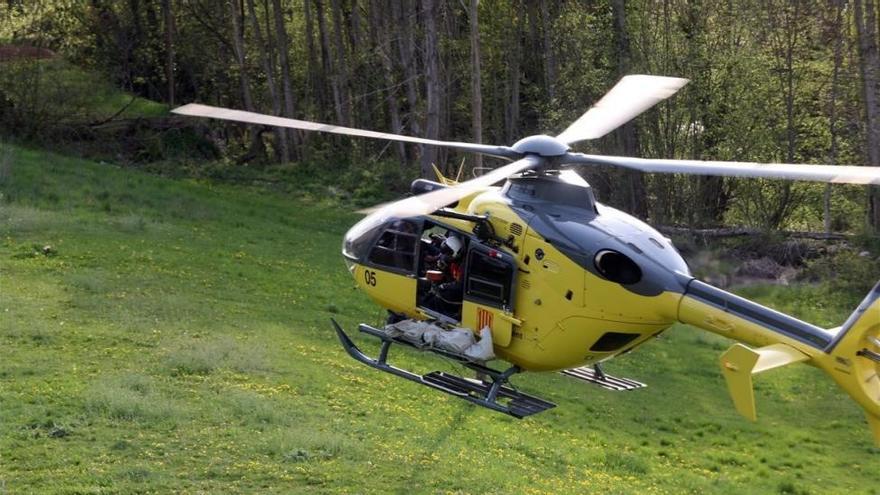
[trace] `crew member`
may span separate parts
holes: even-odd
[[[460,318],[463,295],[463,272],[462,259],[464,248],[464,241],[455,234],[449,234],[440,246],[440,253],[436,260],[436,268],[444,273],[443,281],[432,288],[433,301],[429,306],[442,313],[455,318]]]

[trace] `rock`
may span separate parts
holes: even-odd
[[[62,438],[68,436],[69,432],[65,428],[55,425],[49,431],[48,435],[52,438]]]

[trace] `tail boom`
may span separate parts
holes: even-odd
[[[880,283],[872,290],[841,328],[827,330],[810,324],[696,280],[691,280],[679,305],[678,316],[679,321],[738,341],[748,345],[736,344],[721,357],[721,366],[737,411],[753,421],[756,417],[751,375],[797,362],[804,362],[821,368],[864,409],[876,443],[880,446]]]

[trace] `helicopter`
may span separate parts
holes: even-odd
[[[458,352],[418,344],[380,328],[361,323],[358,330],[382,342],[377,358],[364,354],[335,320],[331,322],[344,349],[351,357],[368,366],[520,419],[555,407],[553,403],[512,387],[511,376],[523,372],[557,372],[610,390],[625,391],[645,386],[638,381],[606,375],[599,365],[640,346],[679,322],[738,341],[720,356],[720,367],[736,410],[751,421],[756,421],[753,375],[799,362],[822,369],[863,408],[875,442],[880,445],[880,292],[879,282],[839,328],[822,328],[722,290],[694,277],[671,240],[643,221],[597,201],[589,184],[570,167],[610,166],[651,173],[673,173],[880,185],[880,167],[781,164],[637,158],[572,152],[571,145],[602,137],[677,92],[688,79],[649,75],[627,75],[561,134],[528,136],[509,146],[436,140],[350,128],[190,103],[172,111],[178,114],[443,147],[500,158],[512,162],[463,183],[438,175],[438,181],[418,179],[412,183],[412,196],[374,208],[345,234],[341,253],[358,287],[395,319],[466,328],[490,341],[494,356],[511,364],[502,371]],[[437,371],[422,375],[389,364],[389,350],[394,345],[419,348],[452,359],[477,373],[477,379]],[[458,239],[460,296],[450,304],[435,306],[439,276],[429,259],[452,238]]]

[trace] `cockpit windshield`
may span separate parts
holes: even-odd
[[[391,219],[386,216],[383,212],[380,211],[369,215],[354,225],[346,234],[344,238],[342,251],[344,256],[353,260],[359,260],[363,258],[378,234],[382,229]]]

